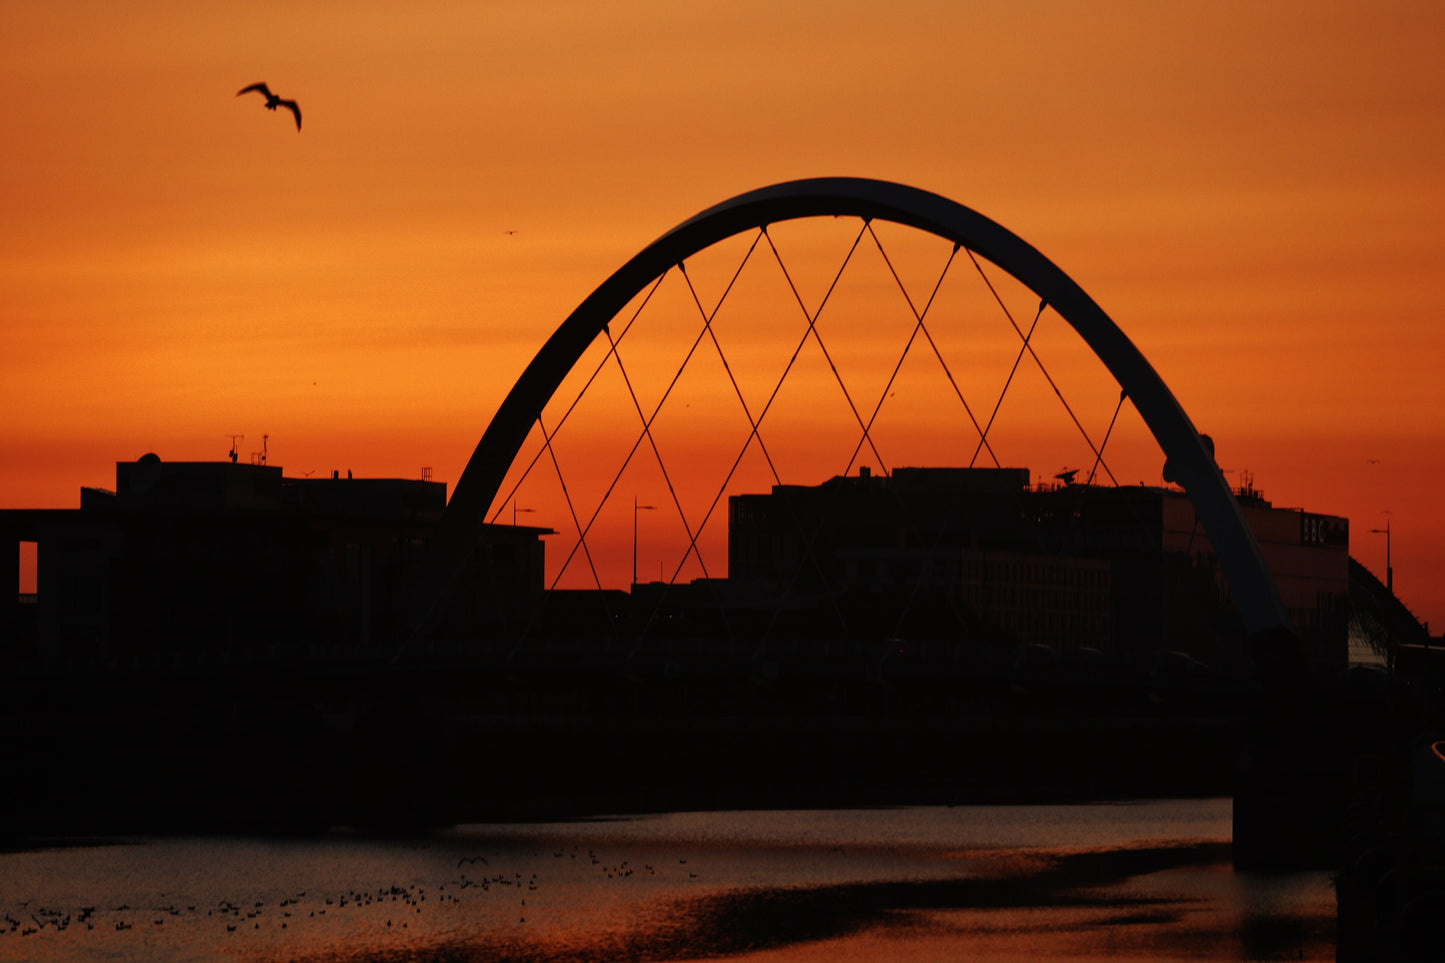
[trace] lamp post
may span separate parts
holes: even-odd
[[[632,578],[631,585],[635,586],[637,583],[637,562],[638,540],[638,512],[644,510],[655,510],[655,506],[645,505],[639,505],[635,494],[634,499],[633,553],[632,562]]]
[[[1387,589],[1393,596],[1393,570],[1391,562],[1391,551],[1390,520],[1387,516],[1385,528],[1381,529],[1377,528],[1369,530],[1372,533],[1386,535],[1387,565],[1387,579],[1386,581]],[[1385,514],[1389,515],[1388,510]]]

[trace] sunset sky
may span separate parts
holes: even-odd
[[[931,190],[975,209],[1025,238],[1079,282],[1153,363],[1238,482],[1247,473],[1273,503],[1350,517],[1353,555],[1383,577],[1388,518],[1397,593],[1438,634],[1445,626],[1445,328],[1440,317],[1445,239],[1445,8],[1436,3],[751,2],[57,3],[0,4],[0,377],[7,416],[0,428],[0,507],[76,507],[81,485],[111,487],[116,463],[153,450],[166,460],[220,460],[240,432],[243,459],[262,445],[289,476],[351,469],[359,476],[418,477],[423,465],[452,486],[504,394],[555,326],[610,272],[673,225],[734,194],[792,178],[839,175],[881,178]],[[304,130],[237,90],[259,80],[302,105]],[[1039,478],[1080,460],[1017,447]],[[958,463],[920,447],[902,462]],[[521,520],[562,529],[563,519],[535,512]],[[813,248],[797,241],[800,275]],[[821,466],[815,483],[849,465]]]

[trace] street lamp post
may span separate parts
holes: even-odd
[[[1386,535],[1387,565],[1387,578],[1386,582],[1388,591],[1393,595],[1393,570],[1391,562],[1391,549],[1390,520],[1387,516],[1386,524],[1383,529],[1376,528],[1369,531],[1372,533]]]
[[[639,505],[635,494],[634,499],[633,553],[632,562],[632,578],[631,585],[635,586],[637,582],[638,527],[638,512],[644,510],[655,510],[655,506],[645,505]]]

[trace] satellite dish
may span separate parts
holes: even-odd
[[[130,473],[130,489],[133,494],[144,494],[150,490],[160,478],[162,471],[162,462],[158,455],[152,452],[148,452],[140,457],[136,462]]]

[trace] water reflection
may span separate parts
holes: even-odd
[[[559,963],[606,960],[944,960],[1196,959],[1200,960],[1333,959],[1333,893],[1324,874],[1269,877],[1238,875],[1229,867],[1229,800],[1193,800],[1087,806],[973,807],[855,811],[681,814],[567,823],[465,827],[420,841],[335,837],[314,840],[158,839],[0,855],[0,959],[77,960],[103,959],[328,961],[513,960]]]

